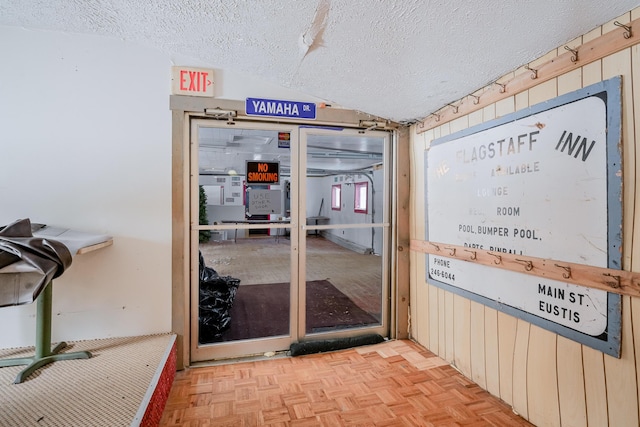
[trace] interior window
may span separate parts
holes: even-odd
[[[338,184],[332,186],[331,195],[331,206],[332,210],[338,210],[338,212],[341,208],[341,186],[342,185]]]
[[[355,204],[354,211],[357,213],[367,213],[368,191],[368,182],[362,182],[354,184],[355,190]]]

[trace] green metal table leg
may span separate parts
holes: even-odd
[[[51,328],[52,306],[52,291],[53,281],[45,287],[37,300],[36,331],[35,353],[34,357],[8,359],[0,360],[0,367],[14,366],[19,365],[28,365],[16,377],[14,384],[18,384],[22,382],[32,373],[39,368],[47,364],[60,360],[86,359],[91,357],[91,353],[87,351],[74,352],[70,353],[59,353],[62,349],[66,347],[66,343],[62,342],[58,344],[55,348],[51,349]]]

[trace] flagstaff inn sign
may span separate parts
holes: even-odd
[[[426,240],[489,251],[493,254],[508,253],[613,269],[621,269],[621,200],[620,123],[621,117],[620,78],[614,78],[488,123],[434,141],[425,154],[426,174]],[[619,356],[620,340],[620,296],[595,289],[436,255],[427,255],[427,282],[511,314],[612,355]]]

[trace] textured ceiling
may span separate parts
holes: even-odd
[[[461,98],[512,70],[636,7],[639,0],[538,0],[534,1],[502,0],[455,1],[433,0],[163,0],[101,0],[0,0],[0,25],[107,36],[159,49],[172,56],[189,56],[213,68],[241,71],[270,82],[352,109],[400,122],[421,119],[443,106]]]

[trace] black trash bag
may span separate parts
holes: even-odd
[[[199,277],[200,283],[205,282],[212,279],[213,277],[217,277],[218,273],[212,268],[206,266],[202,253],[199,250]]]
[[[213,269],[206,266],[203,257],[200,253],[200,268],[199,275],[200,279],[199,292],[199,341],[201,344],[208,343],[218,340],[224,331],[230,327],[231,318],[229,313],[236,295],[240,280],[229,276],[221,276]]]

